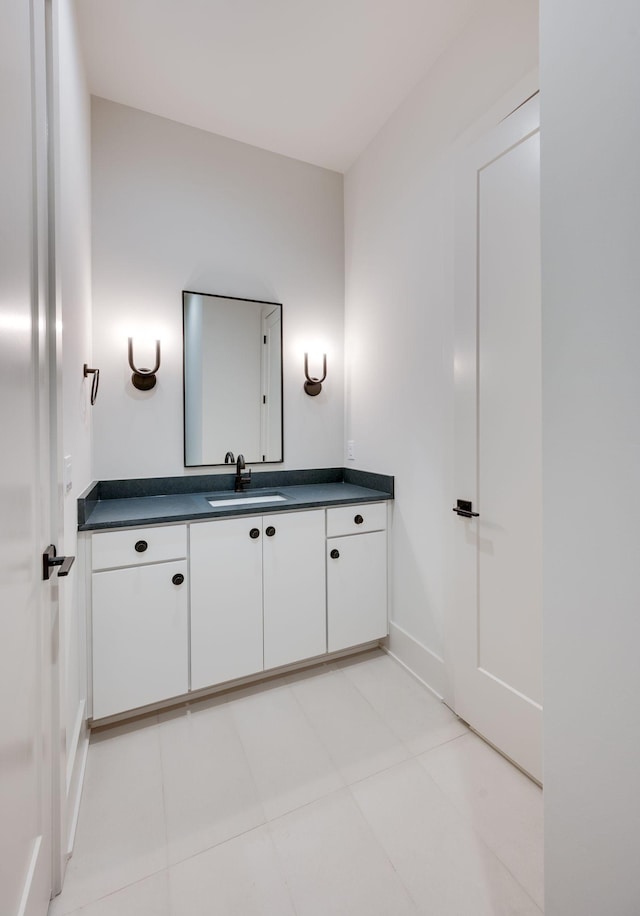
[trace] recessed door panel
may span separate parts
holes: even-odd
[[[478,663],[481,668],[539,704],[542,700],[541,611],[542,476],[541,471],[541,346],[539,196],[539,133],[532,134],[506,152],[479,172],[478,403],[478,505],[483,508],[478,525]]]

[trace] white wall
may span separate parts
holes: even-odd
[[[91,481],[91,408],[89,402],[89,382],[83,378],[83,363],[91,363],[91,222],[90,199],[90,101],[78,39],[74,0],[56,0],[53,6],[55,114],[54,123],[55,149],[55,265],[58,306],[62,320],[62,454],[72,457],[72,490],[62,496],[63,542],[58,551],[77,556],[77,497]],[[78,746],[82,752],[82,734],[86,695],[86,652],[84,586],[80,564],[76,563],[67,579],[60,581],[60,638],[59,657],[61,672],[60,722],[65,753],[62,777],[64,850],[72,828],[78,783]]]
[[[347,439],[356,440],[356,466],[396,476],[393,559],[393,620],[405,633],[392,626],[392,643],[405,658],[412,651],[412,667],[419,667],[422,648],[423,675],[438,692],[445,690],[442,667],[447,551],[455,494],[452,489],[453,331],[453,170],[463,131],[467,141],[510,111],[491,106],[537,65],[537,3],[533,0],[498,0],[483,5],[483,14],[469,24],[345,176]]]
[[[640,6],[636,0],[589,0],[544,0],[541,21],[544,521],[545,639],[545,867],[547,916],[631,916],[640,912],[640,871],[638,864],[640,741],[640,407],[640,170],[637,163],[640,144]]]
[[[94,475],[95,479],[211,473],[211,469],[183,468],[182,343],[182,289],[282,302],[284,345],[284,463],[274,467],[293,468],[340,465],[343,452],[343,307],[344,293],[343,182],[341,175],[104,100],[94,98],[92,129],[93,155],[93,288],[94,360],[101,370],[101,392],[94,414]],[[155,390],[140,393],[131,387],[126,351],[126,337],[137,328],[152,337],[157,329],[162,341],[162,363]],[[302,392],[304,346],[318,336],[328,341],[330,374],[321,396],[311,399]]]

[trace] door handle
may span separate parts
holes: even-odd
[[[75,556],[57,556],[55,545],[49,545],[43,554],[43,580],[49,580],[52,574],[52,570],[58,567],[58,577],[67,577],[75,560]]]
[[[467,518],[478,517],[480,513],[472,511],[472,501],[458,499],[456,506],[451,510],[458,515]]]

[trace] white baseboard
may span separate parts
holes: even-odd
[[[387,645],[383,647],[391,656],[403,666],[441,700],[445,694],[445,671],[444,660],[434,653],[391,620],[389,626],[389,633]]]
[[[67,790],[65,820],[67,827],[65,853],[67,858],[71,856],[75,839],[89,746],[89,733],[86,716],[86,701],[82,700],[79,706],[67,763],[67,779],[66,786]]]
[[[36,871],[38,867],[38,861],[42,848],[42,836],[38,836],[34,843],[32,854],[24,884],[22,893],[16,916],[30,916],[30,914],[35,913],[36,907],[40,910],[40,900],[34,900],[32,893],[34,889]],[[39,895],[34,891],[36,897]]]
[[[69,795],[74,774],[78,749],[81,739],[83,728],[84,727],[86,731],[86,700],[83,700],[79,703],[67,757],[66,774],[66,792],[68,797]]]

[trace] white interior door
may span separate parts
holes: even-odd
[[[456,230],[456,333],[455,500],[471,501],[476,517],[454,516],[456,621],[453,651],[455,711],[477,731],[540,782],[542,778],[542,739],[541,354],[539,163],[539,105],[537,97],[529,101],[466,153],[459,173]]]
[[[51,745],[52,641],[57,596],[54,583],[42,581],[42,553],[50,539],[48,337],[47,312],[46,161],[44,1],[0,0],[0,137],[1,200],[0,205],[0,425],[4,435],[0,455],[0,912],[9,916],[43,916],[47,911],[52,885],[52,810]]]

